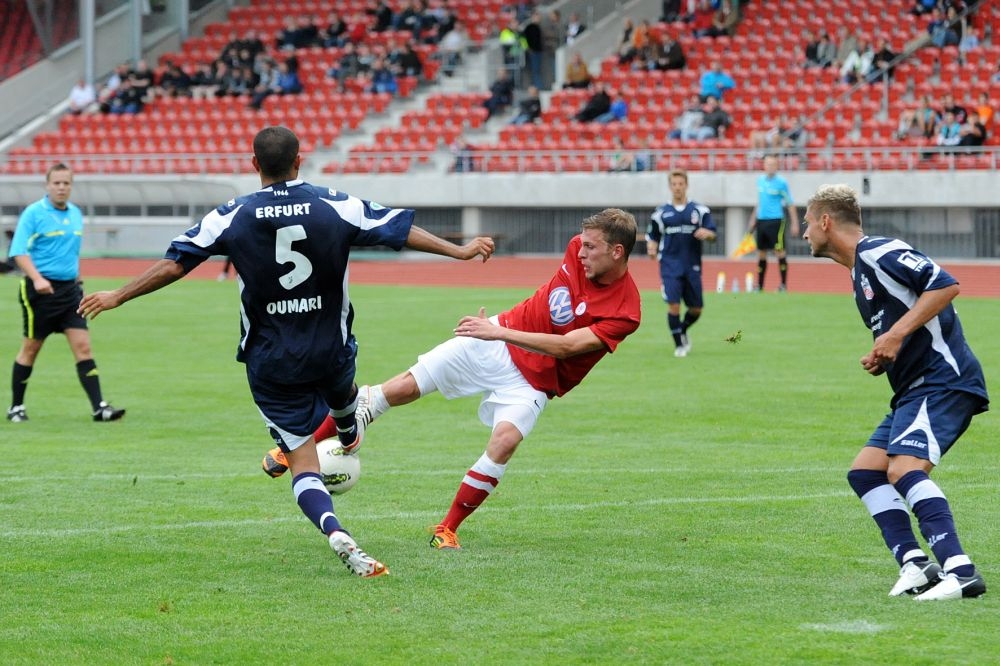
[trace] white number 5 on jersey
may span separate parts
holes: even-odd
[[[275,257],[277,263],[282,264],[290,262],[294,264],[292,270],[279,278],[279,282],[286,290],[290,290],[307,280],[313,271],[313,267],[309,259],[304,255],[291,249],[292,242],[306,239],[306,233],[303,225],[292,225],[277,230],[276,238]]]

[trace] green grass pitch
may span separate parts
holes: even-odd
[[[710,293],[688,358],[674,359],[658,292],[644,292],[644,324],[572,393],[551,403],[492,497],[461,529],[462,552],[437,552],[428,547],[426,528],[441,519],[464,473],[484,449],[488,431],[477,421],[475,400],[445,401],[436,395],[387,414],[368,431],[360,484],[335,502],[338,514],[366,550],[388,563],[392,576],[367,581],[351,576],[295,506],[287,479],[271,480],[258,470],[269,442],[234,356],[238,333],[237,291],[232,282],[184,281],[97,318],[91,330],[106,397],[129,411],[122,423],[93,424],[63,337],[49,339],[30,382],[27,424],[0,423],[0,661],[4,664],[975,664],[994,663],[1000,651],[996,600],[1000,594],[1000,531],[996,500],[998,420],[994,411],[978,417],[935,476],[951,501],[966,546],[991,589],[983,599],[929,605],[887,596],[897,568],[845,478],[850,461],[888,407],[889,385],[859,368],[871,341],[849,296]],[[484,306],[492,314],[531,293],[521,289],[354,287],[360,383],[381,381],[409,367],[417,355],[448,337],[457,319]],[[960,298],[958,304],[970,343],[983,362],[993,396],[1000,395],[1000,339],[995,332],[996,300]],[[9,368],[21,337],[14,278],[0,278],[0,354],[5,400],[9,399]],[[91,280],[87,289],[108,288],[121,281]]]

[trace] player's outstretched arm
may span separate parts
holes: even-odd
[[[478,316],[463,316],[454,330],[455,335],[462,337],[471,337],[483,340],[499,340],[539,353],[559,358],[565,358],[604,348],[604,344],[590,328],[583,328],[570,331],[565,334],[556,334],[522,331],[508,328],[494,324],[486,317],[485,308],[480,308]]]
[[[495,244],[493,239],[489,237],[477,237],[461,246],[439,237],[415,225],[411,227],[405,246],[412,249],[462,260],[466,260],[481,256],[483,262],[489,259],[495,250]]]
[[[183,277],[185,273],[183,266],[173,260],[163,259],[156,263],[135,279],[116,290],[97,292],[84,296],[78,309],[78,313],[89,319],[94,319],[101,312],[115,308],[132,299],[159,289],[170,284]]]

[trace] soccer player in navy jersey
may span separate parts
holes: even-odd
[[[846,185],[825,185],[808,201],[803,238],[809,243],[813,256],[830,258],[851,270],[856,304],[875,341],[871,350],[861,358],[861,367],[871,375],[886,374],[893,391],[889,412],[854,460],[847,481],[869,511],[902,570],[889,595],[916,594],[916,600],[945,600],[979,596],[986,592],[986,584],[961,545],[947,498],[929,475],[969,425],[973,416],[988,410],[988,398],[982,368],[966,342],[960,321],[951,302],[960,293],[957,281],[932,260],[901,240],[864,235],[857,193]],[[921,532],[938,563],[932,562],[919,545],[911,527],[910,511],[915,516]]]
[[[685,357],[692,348],[687,331],[700,317],[703,309],[702,260],[702,242],[716,239],[716,230],[709,207],[687,199],[688,173],[680,168],[669,172],[669,185],[672,197],[671,202],[658,207],[651,216],[646,235],[647,254],[650,258],[659,260],[662,289],[662,296],[668,307],[667,323],[675,345],[675,357]],[[682,299],[687,308],[682,321],[680,310]]]
[[[483,309],[460,320],[451,338],[419,357],[410,369],[381,384],[361,387],[357,422],[362,429],[392,407],[408,404],[437,390],[446,398],[481,396],[478,416],[492,430],[485,451],[466,473],[447,513],[435,529],[429,545],[438,549],[460,549],[456,533],[460,525],[487,499],[498,485],[519,444],[527,437],[550,399],[561,396],[579,384],[596,363],[639,327],[642,301],[628,268],[628,259],[636,242],[637,226],[633,215],[619,209],[607,209],[582,221],[582,232],[569,241],[562,262],[551,279],[531,296],[501,314],[488,318]],[[320,440],[332,434],[329,418],[314,437]],[[280,451],[272,450],[267,455],[281,458]]]
[[[413,210],[388,208],[330,189],[312,185],[297,178],[301,161],[298,138],[285,127],[267,127],[254,137],[252,162],[260,177],[262,189],[221,205],[172,242],[164,258],[120,289],[85,295],[78,311],[88,318],[175,282],[214,254],[231,256],[240,286],[241,335],[236,358],[245,364],[251,392],[275,443],[285,455],[292,473],[292,490],[300,509],[328,538],[331,547],[352,572],[366,578],[387,573],[387,567],[361,550],[339,521],[322,480],[313,433],[330,414],[345,450],[357,450],[362,433],[355,422],[359,391],[354,381],[357,344],[352,332],[354,313],[346,288],[350,246],[384,245],[398,250],[403,247],[464,260],[480,257],[485,261],[494,253],[494,240],[481,236],[460,247],[413,225]]]

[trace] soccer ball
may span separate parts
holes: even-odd
[[[361,469],[358,454],[345,454],[338,438],[334,437],[322,441],[317,444],[317,452],[319,459],[322,478],[325,486],[331,494],[343,494],[350,490],[356,483],[359,478]]]

